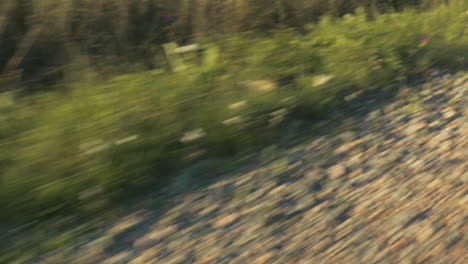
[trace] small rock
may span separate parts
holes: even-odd
[[[420,244],[425,242],[432,236],[433,232],[433,227],[428,223],[425,224],[421,226],[416,234],[416,238]]]
[[[239,215],[237,214],[232,214],[222,217],[216,221],[213,225],[216,228],[222,228],[227,226],[233,223],[234,221],[238,219]]]
[[[412,124],[408,126],[405,130],[405,134],[408,136],[414,135],[416,133],[427,126],[428,125],[424,122],[417,122],[419,123]]]
[[[436,120],[432,122],[429,124],[429,127],[432,127],[430,128],[440,126],[442,123],[438,120]]]
[[[105,264],[124,264],[129,262],[133,254],[131,251],[125,251],[105,260],[105,261],[101,263]]]
[[[152,247],[143,251],[144,252],[138,253],[141,255],[140,256],[132,260],[129,264],[135,264],[148,263],[144,261],[148,261],[154,258],[155,254],[156,255],[164,249],[166,245],[162,244],[158,244],[158,245]]]
[[[99,250],[90,250],[92,251],[79,252],[79,254],[76,259],[72,262],[73,264],[86,263],[100,263],[100,262],[104,257],[104,252]]]
[[[354,167],[358,166],[363,163],[363,155],[362,153],[358,153],[358,154],[352,156],[346,163],[347,166],[350,167]]]
[[[322,171],[318,170],[314,170],[307,172],[304,176],[304,181],[305,185],[308,185],[314,188],[317,187],[316,189],[320,189],[325,179],[325,175]]]
[[[178,229],[178,225],[173,225],[162,229],[153,231],[141,238],[137,239],[134,243],[134,247],[143,247],[154,242],[171,235],[171,234],[175,233]]]
[[[366,119],[369,120],[374,120],[382,115],[382,111],[380,110],[375,110],[371,112],[370,112],[367,117]]]
[[[212,212],[218,208],[218,205],[216,204],[212,204],[214,205],[211,205],[207,207],[206,207],[199,212],[198,211],[198,215],[203,216],[201,215],[206,215]]]
[[[401,212],[394,216],[394,221],[404,227],[405,227],[409,224],[410,224],[415,214],[414,212],[404,211]]]
[[[352,229],[350,228],[346,228],[342,230],[336,234],[335,239],[339,240],[349,235],[350,233],[351,235]]]
[[[304,214],[304,219],[310,219],[316,217],[322,209],[328,206],[330,202],[329,201],[325,201],[317,205],[308,211]]]
[[[336,179],[342,176],[346,173],[346,166],[342,164],[338,164],[328,169],[328,174],[331,179]]]
[[[361,168],[359,168],[353,171],[348,174],[348,179],[353,179],[358,176],[362,174],[363,173],[363,169]]]
[[[462,77],[457,79],[453,82],[454,87],[455,86],[456,86],[460,85],[467,80],[465,77]]]
[[[317,148],[324,143],[325,143],[325,137],[321,136],[323,137],[320,137],[312,142],[311,144],[306,147],[306,151],[309,151],[315,148]]]
[[[281,185],[273,189],[269,192],[268,193],[267,195],[273,195],[273,196],[281,194],[282,191],[286,189],[286,186],[285,185]]]
[[[409,242],[405,237],[398,237],[400,238],[396,240],[394,244],[393,242],[390,247],[390,250],[395,252],[399,251],[405,247]]]
[[[449,108],[450,109],[448,109],[443,113],[443,117],[446,119],[449,119],[455,116],[456,114],[457,113],[453,110]]]
[[[319,253],[323,252],[333,244],[333,240],[331,238],[327,237],[321,240],[316,244],[312,247],[312,251],[315,253]]]
[[[342,154],[348,152],[355,147],[363,142],[364,141],[360,139],[349,143],[345,144],[338,148],[333,152],[336,154]]]
[[[264,254],[255,259],[252,263],[255,264],[262,264],[266,263],[276,255],[272,252],[268,252]]]
[[[297,200],[296,207],[297,210],[303,210],[308,208],[316,204],[316,200],[314,195],[306,195]]]
[[[250,203],[254,202],[263,197],[265,192],[264,190],[258,190],[248,195],[245,200],[246,203]]]
[[[357,133],[352,131],[348,131],[341,133],[341,134],[337,136],[342,140],[347,142],[355,140],[357,137]]]
[[[124,231],[136,226],[142,222],[143,220],[143,218],[135,215],[132,215],[124,219],[107,231],[107,233],[112,235],[123,232]]]

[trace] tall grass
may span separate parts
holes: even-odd
[[[89,201],[102,201],[111,202],[132,190],[162,182],[170,177],[177,169],[186,164],[185,156],[204,149],[211,156],[230,154],[240,150],[255,149],[265,143],[283,121],[297,117],[318,118],[325,116],[328,109],[339,107],[345,96],[357,90],[393,88],[403,76],[420,74],[433,67],[465,70],[468,65],[467,2],[459,0],[427,12],[408,11],[380,15],[370,21],[364,8],[338,19],[331,16],[323,16],[317,24],[307,24],[305,35],[294,29],[277,29],[264,36],[251,32],[237,34],[225,39],[223,53],[214,42],[203,42],[206,48],[205,59],[209,64],[178,73],[167,72],[163,69],[124,75],[107,80],[88,67],[89,61],[73,60],[73,64],[67,64],[68,80],[65,90],[51,91],[24,96],[13,93],[3,93],[0,102],[0,209],[2,217],[12,219],[20,217],[25,220],[64,210],[89,210]],[[83,192],[99,185],[102,191],[89,198],[83,198]],[[107,12],[116,12],[121,9],[108,7]],[[85,27],[89,32],[102,29]],[[52,28],[46,27],[40,32],[49,32]],[[97,13],[89,18],[98,19]],[[11,42],[23,40],[11,38]],[[114,48],[126,47],[115,44]]]

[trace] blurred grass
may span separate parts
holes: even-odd
[[[212,2],[205,0],[128,0],[124,1],[104,0],[91,1],[85,0],[68,0],[64,1],[46,0],[37,1],[23,0],[5,0],[0,2],[0,70],[15,73],[22,82],[36,86],[38,82],[47,85],[67,78],[67,65],[84,53],[92,63],[94,69],[103,70],[113,64],[111,72],[135,72],[145,69],[152,69],[164,66],[164,59],[160,45],[172,41],[186,43],[210,38],[221,44],[227,36],[251,30],[259,32],[274,29],[292,27],[303,31],[306,24],[316,22],[324,15],[339,17],[352,12],[358,7],[363,7],[367,18],[375,18],[379,14],[393,10],[400,11],[409,6],[423,12],[448,1],[446,0],[276,0],[223,0]]]
[[[21,90],[3,94],[0,103],[0,209],[2,221],[26,221],[61,211],[97,212],[122,196],[130,195],[144,187],[158,186],[188,164],[185,156],[200,150],[206,150],[205,156],[215,157],[256,150],[272,139],[285,121],[306,118],[315,120],[325,118],[330,109],[340,108],[345,96],[360,90],[373,90],[386,92],[396,87],[401,80],[410,76],[417,76],[434,67],[452,70],[466,69],[468,65],[467,1],[458,0],[425,12],[417,12],[411,9],[398,13],[381,14],[370,20],[364,9],[358,9],[355,14],[346,14],[342,19],[324,15],[317,24],[308,24],[306,34],[290,29],[273,30],[264,36],[252,31],[237,34],[224,40],[221,46],[210,40],[202,43],[207,49],[204,67],[191,67],[186,71],[174,73],[161,69],[114,76],[87,66],[90,62],[77,60],[67,66],[67,82],[61,83],[65,88],[24,95]],[[83,198],[83,192],[99,185],[102,189],[88,198]],[[183,144],[181,138],[198,138]],[[427,43],[420,42],[423,37],[430,39]]]

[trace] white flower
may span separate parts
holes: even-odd
[[[279,115],[274,117],[269,120],[269,126],[275,126],[279,124],[284,121],[284,117],[283,115]]]
[[[179,140],[183,143],[187,143],[193,141],[194,141],[203,137],[207,135],[202,128],[200,128],[189,132],[185,133],[183,137]]]
[[[131,136],[115,141],[115,145],[119,145],[132,141],[137,140],[139,138],[138,135],[134,135],[132,136]]]
[[[247,105],[247,101],[243,100],[244,101],[240,101],[236,103],[234,103],[228,106],[228,109],[233,110],[241,108],[246,106]]]
[[[105,143],[102,139],[97,139],[99,140],[96,140],[80,145],[80,150],[83,151],[84,154],[88,155],[96,153],[107,149],[110,147],[109,144]]]
[[[319,75],[314,78],[313,85],[314,87],[321,86],[325,84],[335,77],[332,75]]]
[[[288,113],[288,109],[284,108],[280,109],[276,111],[271,113],[270,116],[275,117],[279,116],[283,116],[287,114]]]
[[[249,89],[260,92],[270,92],[277,89],[279,87],[278,86],[275,82],[268,80],[258,80],[254,81],[247,81],[242,83],[247,86]]]
[[[242,122],[242,118],[239,116],[235,116],[235,117],[225,120],[222,122],[223,124],[228,126],[230,125],[237,124]]]

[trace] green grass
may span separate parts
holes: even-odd
[[[378,91],[395,86],[400,78],[420,74],[433,67],[445,69],[465,69],[468,65],[468,45],[466,1],[453,1],[452,6],[443,6],[425,13],[410,11],[380,15],[375,21],[369,21],[362,10],[339,19],[324,16],[319,23],[308,26],[309,33],[300,34],[291,29],[274,31],[266,37],[250,32],[227,39],[221,53],[212,48],[205,59],[211,63],[204,67],[194,67],[179,73],[171,73],[161,70],[122,75],[114,78],[102,78],[96,73],[81,76],[68,83],[66,91],[52,91],[16,96],[14,103],[0,104],[0,164],[2,172],[0,176],[0,210],[3,220],[22,219],[26,221],[61,211],[80,210],[90,201],[79,199],[80,193],[92,187],[101,186],[103,191],[89,199],[114,201],[144,187],[150,187],[165,181],[181,168],[188,165],[184,157],[196,150],[205,149],[208,157],[230,156],[241,151],[254,151],[272,141],[284,122],[296,119],[324,119],[330,109],[339,108],[344,96],[358,90],[374,89]],[[262,79],[279,87],[268,92],[255,90],[244,82]],[[184,134],[198,129],[203,131],[199,138],[187,143],[180,142]],[[283,123],[272,126],[272,113],[287,108]],[[320,86],[313,85],[320,75],[333,76],[328,82]],[[227,125],[222,122],[236,117],[239,122]],[[429,37],[430,41],[422,46],[420,42],[420,37]],[[236,109],[229,106],[242,101],[247,103]],[[127,139],[127,143],[115,144],[122,139]],[[294,98],[295,104],[290,103],[286,98]],[[265,155],[272,156],[267,149]]]

